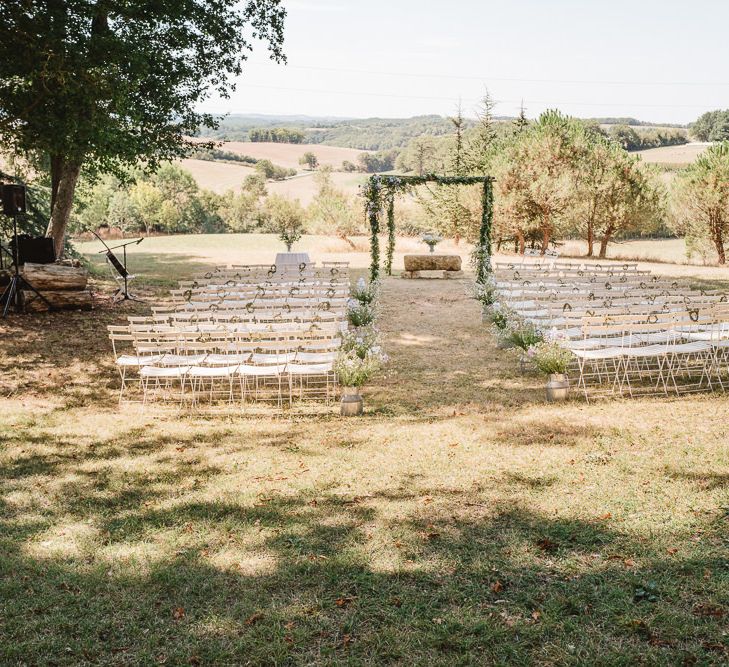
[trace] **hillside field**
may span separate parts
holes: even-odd
[[[268,159],[275,164],[283,167],[301,169],[299,159],[307,152],[311,152],[316,155],[321,165],[328,165],[334,168],[341,168],[342,162],[347,160],[356,164],[360,155],[367,152],[358,149],[338,147],[319,144],[293,144],[262,142],[223,142],[220,149],[253,157],[257,159]]]
[[[661,165],[671,165],[684,166],[691,163],[711,144],[707,143],[694,142],[682,145],[659,147],[636,152],[643,158],[643,162]]]
[[[185,159],[178,162],[181,167],[190,172],[197,183],[200,187],[221,194],[229,190],[239,190],[246,176],[255,173],[253,168],[238,164],[201,160]],[[269,193],[274,193],[299,200],[305,206],[311,202],[318,190],[314,172],[302,171],[295,176],[282,181],[268,181],[266,187]],[[334,185],[339,189],[352,196],[357,194],[360,185],[365,182],[367,175],[362,173],[333,172],[330,177]]]
[[[284,181],[268,181],[267,191],[298,200],[305,206],[311,202],[318,189],[313,172],[303,170],[298,160],[308,151],[314,152],[320,163],[340,170],[343,161],[347,160],[356,164],[360,155],[366,152],[357,149],[336,147],[318,144],[289,144],[265,142],[234,142],[221,142],[220,149],[260,159],[267,159],[278,166],[297,169],[297,175]],[[255,173],[254,168],[240,164],[192,159],[184,159],[177,162],[181,167],[190,172],[200,187],[221,194],[229,190],[238,190],[246,176]],[[350,195],[356,195],[360,185],[368,178],[365,174],[354,172],[343,172],[335,171],[332,175],[333,184],[339,189]]]

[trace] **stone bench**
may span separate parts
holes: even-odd
[[[443,279],[463,278],[462,264],[461,257],[457,255],[431,254],[424,254],[422,255],[404,255],[404,262],[405,270],[402,275],[403,278],[414,279],[420,278]]]

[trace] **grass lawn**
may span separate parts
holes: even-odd
[[[143,303],[113,308],[104,302],[91,314],[70,313],[8,319],[0,331],[0,664],[59,665],[101,664],[404,665],[530,664],[637,665],[724,665],[729,659],[729,458],[726,395],[545,405],[541,377],[519,374],[515,357],[496,348],[462,282],[388,280],[384,283],[380,322],[392,360],[386,372],[365,391],[367,415],[345,421],[332,413],[285,416],[189,416],[159,407],[116,406],[117,379],[104,326],[148,309]],[[144,242],[135,257],[152,277],[143,292],[162,295],[166,284],[220,260],[233,261],[235,237],[190,238]],[[259,255],[276,251],[275,242],[250,238]]]

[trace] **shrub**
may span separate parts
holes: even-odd
[[[289,177],[296,175],[296,170],[279,166],[274,164],[269,159],[259,159],[255,166],[255,170],[267,179],[276,180],[276,181],[283,180]]]

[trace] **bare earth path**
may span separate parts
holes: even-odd
[[[380,321],[393,363],[365,395],[369,412],[361,419],[342,420],[332,412],[313,416],[178,416],[176,412],[115,407],[116,379],[104,327],[122,315],[102,308],[91,316],[70,313],[7,323],[0,346],[0,663],[9,664],[459,664],[726,664],[729,585],[726,548],[729,471],[725,396],[545,405],[539,378],[519,375],[515,359],[496,349],[462,283],[385,280]]]

